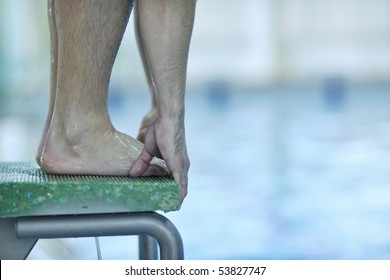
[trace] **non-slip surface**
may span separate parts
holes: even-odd
[[[175,181],[169,177],[146,177],[108,176],[76,175],[53,175],[45,174],[36,164],[23,162],[19,163],[11,162],[1,162],[0,167],[0,217],[36,216],[47,215],[62,215],[108,213],[156,211],[160,210],[165,212],[178,210],[180,206],[178,195],[178,187]]]

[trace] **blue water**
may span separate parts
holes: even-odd
[[[166,214],[182,233],[186,259],[390,259],[390,89],[385,87],[377,88],[349,88],[330,93],[320,88],[302,89],[289,89],[236,90],[232,88],[214,86],[188,94],[186,104],[186,124],[188,148],[191,160],[189,192],[181,211]],[[95,241],[91,238],[39,241],[30,258],[67,258],[96,259]],[[117,128],[132,135],[136,134],[139,122],[149,105],[148,95],[127,98],[117,97],[111,99],[112,119]],[[103,259],[115,259],[136,258],[137,253],[136,238],[132,237],[100,238]]]

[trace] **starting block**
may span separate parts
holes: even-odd
[[[85,237],[139,235],[139,259],[158,259],[157,243],[160,249],[160,259],[184,259],[182,239],[176,227],[164,216],[155,212],[160,211],[166,212],[179,210],[180,204],[177,183],[170,177],[143,177],[76,175],[52,175],[46,174],[34,163],[1,162],[0,167],[0,259],[25,259],[33,248],[39,239],[54,238]]]

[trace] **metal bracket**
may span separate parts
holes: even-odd
[[[157,255],[155,241],[158,243],[160,250],[160,259],[165,260],[179,260],[184,258],[184,253],[182,239],[177,229],[166,217],[154,212],[148,212],[146,213],[108,214],[69,216],[48,216],[26,217],[11,219],[3,219],[1,224],[0,235],[0,258],[5,259],[19,259],[27,257],[32,248],[38,239],[45,238],[91,237],[100,236],[113,236],[136,235],[140,235],[140,259],[155,259]],[[17,246],[18,254],[12,254],[13,246]],[[10,230],[14,224],[14,230]],[[7,226],[5,229],[2,224]]]

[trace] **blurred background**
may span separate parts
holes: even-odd
[[[167,215],[183,235],[186,259],[390,259],[390,72],[390,0],[242,0],[199,0],[189,60],[186,106],[186,125],[188,146],[191,162],[189,194],[181,210]],[[34,161],[47,111],[49,91],[49,35],[45,0],[0,0],[0,161]],[[118,130],[135,136],[140,122],[150,105],[149,93],[136,46],[131,18],[112,73],[109,101],[111,117]],[[29,259],[96,259],[95,239],[75,239],[40,240]],[[103,259],[137,258],[136,237],[100,237]]]

